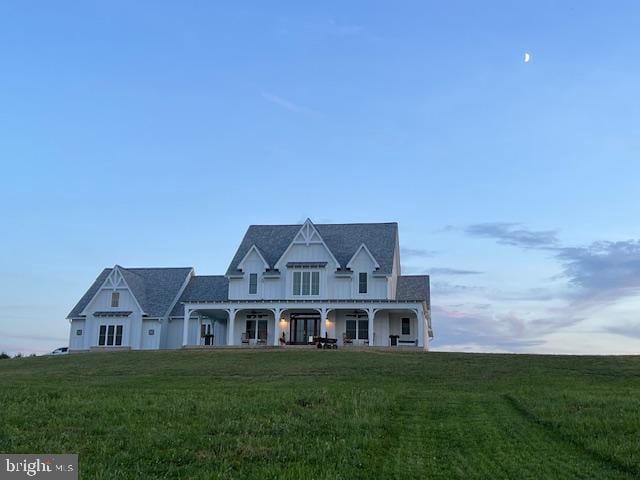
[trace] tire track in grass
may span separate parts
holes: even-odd
[[[631,475],[635,478],[640,478],[640,469],[619,462],[616,458],[591,449],[581,442],[576,441],[573,437],[565,434],[550,422],[539,417],[529,410],[510,394],[506,394],[502,396],[510,406],[515,411],[523,418],[529,422],[538,426],[546,431],[554,437],[560,439],[564,442],[570,444],[592,458],[602,463],[606,464],[609,468]]]
[[[625,471],[604,462],[572,444],[568,443],[533,424],[518,412],[498,394],[430,392],[405,391],[397,397],[400,414],[394,419],[397,423],[387,458],[382,465],[380,478],[404,478],[525,479],[635,478],[634,472]]]

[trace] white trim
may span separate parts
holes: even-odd
[[[324,246],[330,257],[334,262],[336,266],[335,268],[340,268],[340,264],[324,241],[322,237],[311,220],[308,218],[294,237],[292,241],[287,248],[274,265],[274,269],[279,270],[281,266],[280,264],[294,245],[301,245],[320,244]],[[311,239],[314,232],[320,240],[312,241]],[[299,235],[303,235],[304,241],[296,240]]]
[[[374,268],[379,270],[380,266],[375,258],[367,247],[363,242],[358,248],[345,267],[351,269],[352,265],[352,263],[362,249],[364,249],[374,263]]]
[[[248,251],[242,259],[238,264],[236,268],[242,270],[243,270],[242,266],[243,268],[244,263],[250,254],[251,252],[255,251],[263,262],[265,266],[265,270],[268,270],[270,268],[268,262],[266,261],[261,253],[254,243],[252,245]]]

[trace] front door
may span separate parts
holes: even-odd
[[[214,341],[213,326],[211,320],[202,320],[201,327],[201,344],[204,345],[209,346],[213,345]]]
[[[319,316],[307,314],[292,314],[290,321],[290,344],[306,344],[313,343],[312,337],[319,336],[319,332],[320,320]]]

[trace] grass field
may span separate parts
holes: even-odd
[[[0,452],[80,453],[81,478],[290,478],[341,479],[366,478],[481,478],[485,479],[640,478],[640,357],[566,357],[363,351],[267,350],[193,350],[189,351],[101,353],[51,358],[26,358],[0,361]]]

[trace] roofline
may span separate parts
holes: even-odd
[[[167,319],[171,312],[179,300],[182,294],[192,279],[195,275],[195,268],[191,267],[181,287],[178,291],[176,296],[175,296],[168,309],[162,317]]]
[[[262,303],[346,303],[387,303],[391,304],[412,303],[420,303],[425,305],[426,301],[422,299],[405,300],[383,299],[302,299],[237,299],[233,300],[189,300],[181,301],[182,304],[191,303],[222,304],[247,303],[257,304]]]

